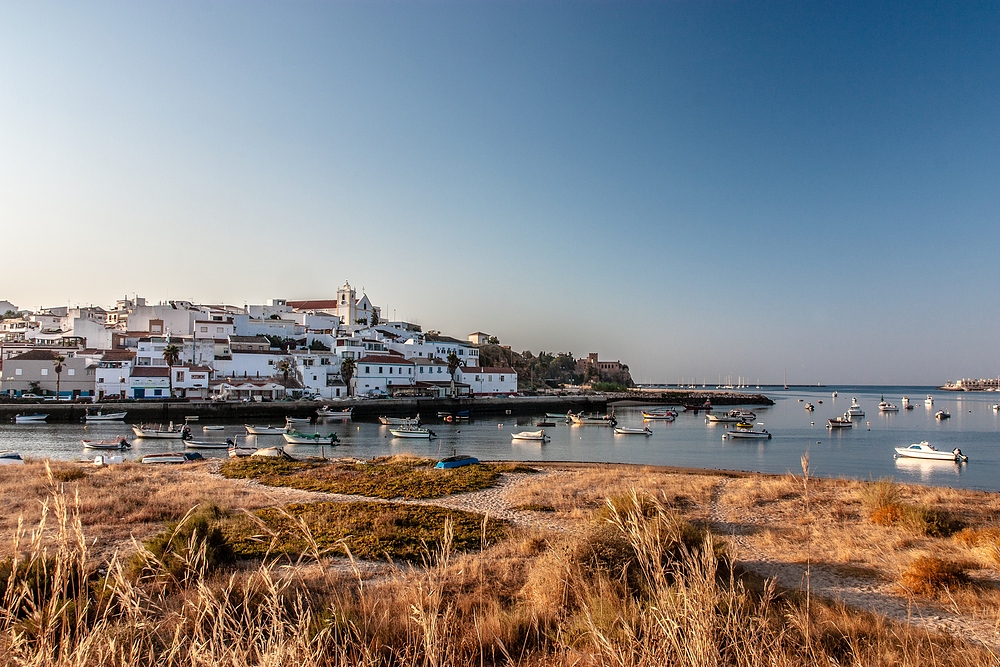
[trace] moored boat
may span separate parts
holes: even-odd
[[[949,419],[951,415],[946,409],[940,409],[935,414],[935,419],[940,420]]]
[[[900,408],[886,401],[882,396],[880,402],[878,405],[880,412],[898,412]]]
[[[419,414],[415,418],[405,417],[398,417],[380,416],[379,419],[380,424],[388,426],[393,425],[420,425],[420,419]]]
[[[964,462],[968,461],[968,457],[962,453],[961,448],[956,448],[950,452],[938,450],[926,441],[920,443],[912,444],[907,447],[895,447],[896,457],[918,458],[922,459],[941,460],[948,460],[956,462]]]
[[[712,411],[712,405],[709,399],[706,399],[704,403],[700,405],[686,404],[683,407],[685,412],[691,412],[696,413],[700,411]]]
[[[252,425],[248,425],[244,424],[245,429],[249,435],[281,435],[288,432],[288,428],[277,427],[269,425],[260,426]]]
[[[854,425],[849,414],[845,412],[842,417],[833,418],[828,420],[827,428],[850,428]]]
[[[44,423],[49,415],[47,414],[35,413],[33,414],[20,415],[22,414],[15,415],[15,423],[21,424]]]
[[[848,415],[851,417],[861,417],[865,416],[865,413],[858,402],[856,397],[852,399],[852,403],[848,410]]]
[[[652,435],[652,431],[647,427],[640,428],[630,427],[616,427],[614,429],[614,433],[620,435],[645,435],[647,436]]]
[[[325,419],[339,419],[348,420],[352,417],[353,407],[340,410],[335,410],[326,405],[317,410],[317,415]]]
[[[618,423],[613,414],[601,415],[584,415],[582,412],[577,414],[570,413],[569,417],[572,423],[576,425],[586,425],[613,426]]]
[[[404,426],[404,427],[390,429],[390,433],[395,437],[402,438],[407,438],[428,439],[436,434],[428,429],[413,427],[408,427]]]
[[[184,443],[186,448],[195,449],[227,449],[235,447],[235,442],[230,438],[229,438],[222,442],[214,441],[208,441],[188,440]]]
[[[804,407],[805,411],[812,411],[816,408],[815,407],[812,403],[806,403]]]
[[[643,419],[645,421],[659,420],[666,421],[674,421],[678,415],[675,411],[668,409],[662,409],[664,410],[642,411]]]
[[[318,433],[307,434],[295,431],[283,434],[284,439],[288,444],[331,445],[339,441],[337,435],[332,433],[324,436]]]
[[[120,421],[124,419],[127,414],[127,411],[105,413],[102,411],[98,411],[94,413],[89,413],[85,415],[85,421],[89,422]]]
[[[202,431],[222,431],[225,427],[221,425],[207,425],[202,427]]]
[[[175,428],[170,424],[165,430],[158,425],[133,425],[132,429],[136,437],[154,439],[183,439],[190,436],[190,429],[186,426]]]
[[[524,431],[517,433],[512,433],[510,437],[514,440],[522,440],[539,441],[544,442],[549,440],[549,439],[544,430],[539,430],[535,431]]]
[[[228,454],[230,458],[238,458],[249,457],[255,453],[256,449],[252,448],[247,448],[235,446],[228,447]]]
[[[308,425],[312,423],[312,418],[302,418],[286,416],[285,420],[286,422],[286,428],[295,425]]]
[[[140,463],[145,464],[172,464],[183,463],[204,458],[196,452],[168,452],[166,453],[157,453],[145,455],[140,458]]]
[[[81,442],[84,448],[99,450],[124,450],[132,448],[125,438],[114,439],[94,440],[82,439]]]
[[[757,425],[760,429],[755,428],[751,429],[738,429],[728,430],[726,434],[727,438],[744,439],[771,439],[772,435],[767,430],[763,428],[763,423],[758,422]]]
[[[932,395],[927,395],[924,402],[925,403],[925,407],[933,407],[934,401],[934,399]]]

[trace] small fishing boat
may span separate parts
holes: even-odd
[[[950,452],[938,450],[926,441],[920,443],[912,444],[907,447],[895,447],[895,457],[900,457],[915,458],[937,460],[947,460],[955,462],[968,462],[968,457],[962,453],[961,448],[956,448]]]
[[[402,438],[417,438],[428,439],[435,435],[433,432],[428,429],[413,427],[405,427],[390,429],[390,433],[395,437]]]
[[[36,414],[20,415],[22,414],[15,415],[15,423],[21,424],[44,423],[49,415],[48,414],[34,413]]]
[[[614,433],[618,435],[645,435],[647,436],[652,435],[652,431],[647,427],[640,428],[626,427],[616,427],[614,429]]]
[[[946,409],[940,409],[935,414],[935,419],[940,420],[949,419],[951,415]]]
[[[171,424],[165,430],[158,425],[133,425],[132,430],[137,437],[155,439],[183,439],[190,436],[190,429],[186,426],[175,428]]]
[[[447,457],[438,461],[434,467],[437,469],[445,469],[456,468],[464,466],[478,464],[479,460],[475,457],[464,455],[456,455]]]
[[[838,392],[837,391],[833,391],[835,392],[832,392],[832,397],[835,398],[838,396]]]
[[[902,407],[905,409],[911,409],[911,403],[908,397],[903,395],[902,400]]]
[[[562,414],[558,413],[545,413],[545,417],[548,419],[568,419],[569,413]]]
[[[842,417],[833,418],[828,420],[827,428],[850,428],[854,425],[849,414],[845,412]]]
[[[514,440],[522,440],[546,442],[551,439],[546,435],[544,430],[539,430],[537,431],[524,431],[517,433],[512,433],[510,437]]]
[[[812,411],[816,408],[815,407],[812,403],[806,403],[804,407],[805,411]]]
[[[128,412],[126,411],[107,413],[103,413],[103,411],[89,412],[84,417],[86,423],[94,422],[123,421]]]
[[[926,407],[933,407],[934,401],[933,396],[931,395],[927,395],[924,402]]]
[[[535,422],[535,426],[540,427],[555,427],[556,423],[552,421],[546,421],[545,419]]]
[[[991,408],[995,413],[1000,412],[1000,404],[994,404],[990,406]]]
[[[582,412],[577,414],[570,413],[569,417],[572,423],[576,425],[614,426],[618,423],[613,414],[601,415],[584,415]]]
[[[289,444],[314,445],[331,445],[339,441],[337,435],[332,433],[324,436],[318,433],[307,434],[295,431],[283,434],[285,441]]]
[[[25,463],[20,454],[14,451],[0,451],[0,465],[24,465]]]
[[[420,421],[419,414],[415,418],[405,417],[396,417],[380,416],[379,419],[380,424],[388,426],[395,425],[419,425]]]
[[[202,427],[202,430],[206,432],[209,431],[222,431],[225,427],[221,425],[207,425]]]
[[[852,403],[848,410],[848,414],[852,417],[862,417],[866,415],[864,411],[859,404],[856,397],[852,399]]]
[[[312,423],[312,418],[302,418],[292,417],[286,416],[286,428],[295,425],[308,425]]]
[[[188,440],[184,443],[186,448],[195,449],[228,449],[236,446],[232,438],[227,438],[224,442],[212,441],[208,441]]]
[[[171,464],[184,463],[204,458],[196,452],[168,452],[166,453],[159,453],[143,455],[140,459],[140,463],[145,464]]]
[[[288,428],[277,427],[268,425],[260,426],[245,425],[244,424],[245,429],[249,435],[281,435],[288,432]]]
[[[657,420],[668,421],[674,421],[678,415],[675,411],[668,409],[663,410],[647,411],[642,411],[643,419],[645,421]]]
[[[235,446],[228,447],[228,454],[230,458],[240,458],[249,457],[254,454],[257,450],[253,448],[247,448]]]
[[[712,406],[710,400],[706,399],[704,403],[700,405],[691,405],[687,404],[683,406],[684,411],[696,413],[700,411],[712,411]]]
[[[317,415],[325,419],[339,419],[348,420],[352,418],[353,407],[340,410],[335,410],[326,405],[317,410]]]
[[[114,439],[94,440],[82,439],[81,442],[84,448],[99,450],[124,450],[132,448],[125,438]]]
[[[763,428],[763,423],[758,422],[757,426],[762,427],[759,429],[742,429],[728,430],[726,434],[729,438],[744,439],[771,439],[772,435],[767,430]]]

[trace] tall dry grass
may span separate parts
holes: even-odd
[[[929,636],[856,612],[818,603],[809,615],[798,600],[780,595],[773,584],[741,580],[710,534],[693,529],[669,504],[636,492],[607,506],[604,520],[609,540],[625,562],[599,567],[583,556],[578,537],[530,534],[490,546],[481,553],[456,553],[448,533],[422,566],[386,565],[377,578],[365,578],[358,563],[336,570],[315,545],[298,564],[282,565],[269,561],[212,572],[206,539],[193,529],[186,548],[173,548],[169,572],[156,571],[159,556],[140,543],[135,546],[147,565],[136,576],[117,555],[98,567],[93,564],[80,515],[80,500],[49,474],[50,492],[34,528],[21,523],[14,536],[0,603],[0,666],[123,667],[190,665],[452,667],[468,665],[734,666],[751,667],[827,664],[907,667],[932,664],[995,665],[998,657],[987,650]],[[191,516],[179,520],[175,533]]]

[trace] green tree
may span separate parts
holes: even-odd
[[[498,345],[500,344],[500,340],[495,336],[490,336],[487,341],[488,344],[493,345]]]
[[[65,356],[59,355],[55,355],[53,358],[54,368],[57,379],[57,384],[56,397],[59,398],[61,389],[61,374],[64,368],[63,362],[67,361]]]
[[[371,316],[371,326],[376,326],[379,324],[380,320],[377,312],[373,310]]]
[[[168,368],[169,393],[169,397],[173,398],[173,372],[172,367],[179,364],[181,351],[179,347],[171,343],[168,343],[163,350],[162,355]]]
[[[276,367],[278,371],[282,372],[283,378],[283,384],[287,393],[288,379],[289,373],[293,366],[291,359],[282,359],[277,363]]]
[[[355,360],[350,357],[346,357],[341,360],[340,371],[342,377],[347,387],[347,393],[349,397],[351,394],[351,381],[354,375],[356,367]]]
[[[456,393],[455,378],[455,374],[461,365],[461,361],[454,351],[448,354],[446,359],[448,364],[448,368],[451,379],[451,395],[454,399]]]

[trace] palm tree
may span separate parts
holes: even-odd
[[[54,370],[57,377],[57,385],[56,398],[59,398],[61,390],[61,373],[64,368],[63,364],[66,360],[66,356],[58,355],[53,356]]]
[[[276,366],[277,370],[281,371],[283,375],[283,385],[287,393],[287,389],[288,377],[289,373],[292,368],[292,361],[286,358],[279,361]]]
[[[351,380],[353,377],[356,367],[354,358],[346,357],[341,360],[340,371],[342,377],[347,387],[347,395],[351,396]]]
[[[455,374],[457,370],[461,365],[461,361],[455,352],[450,352],[447,357],[446,360],[448,364],[448,368],[451,379],[451,395],[453,399],[456,393],[455,378]]]
[[[173,389],[172,385],[173,375],[172,367],[178,364],[180,360],[180,355],[181,351],[179,347],[171,343],[168,343],[163,350],[162,355],[168,368],[169,393],[168,398],[173,398]]]

